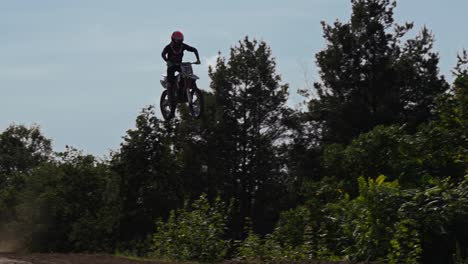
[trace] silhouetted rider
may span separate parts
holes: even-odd
[[[176,31],[172,33],[171,39],[171,43],[166,46],[163,50],[161,55],[164,60],[167,64],[167,74],[168,86],[167,88],[170,96],[172,97],[173,94],[172,87],[176,87],[175,84],[175,73],[176,71],[180,72],[180,65],[182,62],[184,51],[194,52],[197,59],[196,64],[200,64],[200,60],[199,55],[197,49],[188,45],[182,42],[185,40],[183,35],[180,31]]]

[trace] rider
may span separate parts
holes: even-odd
[[[185,40],[183,35],[180,31],[176,31],[172,33],[171,39],[171,43],[166,46],[163,50],[161,55],[164,60],[167,64],[167,75],[169,96],[172,97],[174,92],[172,87],[176,87],[175,82],[175,71],[181,72],[180,65],[182,62],[184,50],[195,53],[197,59],[196,64],[200,64],[200,60],[199,55],[197,49],[188,45],[182,42]],[[170,97],[170,101],[174,103],[176,101],[171,98]]]

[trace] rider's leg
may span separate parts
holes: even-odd
[[[177,97],[178,101],[179,102],[183,103],[185,98],[184,92],[185,88],[185,84],[183,79],[181,79],[178,85]]]
[[[176,103],[175,91],[176,89],[176,77],[175,79],[176,66],[172,66],[167,68],[167,81],[168,79],[167,85],[168,95],[170,103],[174,106]]]

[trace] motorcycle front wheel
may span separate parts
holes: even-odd
[[[161,93],[160,104],[160,109],[164,119],[168,121],[169,120],[173,118],[175,113],[175,104],[173,104],[170,102],[169,95],[167,90],[164,90],[162,94]]]

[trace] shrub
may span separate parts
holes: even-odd
[[[217,261],[226,256],[230,245],[230,241],[225,239],[226,226],[230,209],[218,196],[211,205],[205,194],[201,196],[190,205],[187,202],[182,209],[171,211],[169,218],[166,222],[160,220],[157,223],[157,230],[153,237],[153,251],[155,256],[160,258],[182,260],[195,260],[209,262]]]

